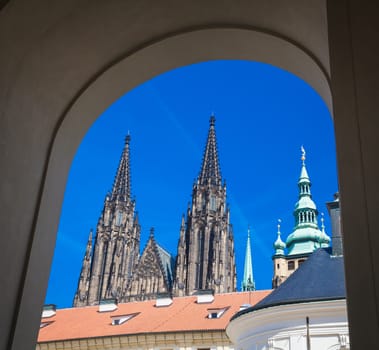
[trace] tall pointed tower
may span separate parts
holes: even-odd
[[[251,251],[250,234],[250,228],[248,228],[248,232],[246,248],[244,267],[244,273],[241,288],[242,291],[252,291],[256,290],[253,272],[252,257]]]
[[[288,236],[285,244],[281,241],[280,225],[278,225],[278,238],[274,244],[275,252],[273,257],[274,267],[274,274],[272,282],[273,288],[276,288],[304,262],[312,252],[319,248],[324,248],[329,247],[330,241],[330,237],[326,234],[322,219],[322,230],[318,225],[318,211],[316,205],[312,199],[311,190],[311,182],[305,164],[306,154],[304,148],[301,146],[302,154],[301,158],[302,164],[300,175],[298,182],[299,194],[299,198],[295,205],[293,214],[295,218],[295,226],[292,233]],[[288,250],[286,255],[284,251],[285,247]]]
[[[125,146],[119,164],[113,187],[112,192],[106,196],[102,213],[98,221],[94,248],[92,252],[92,239],[89,239],[76,294],[74,298],[74,306],[97,305],[101,299],[110,298],[117,298],[120,302],[125,298],[132,274],[133,269],[136,265],[139,257],[140,237],[140,227],[135,210],[135,201],[131,199],[130,166],[130,135],[125,138]]]
[[[295,206],[294,214],[295,220],[295,225],[294,230],[288,237],[286,241],[286,246],[288,250],[287,256],[291,256],[309,254],[318,248],[328,247],[331,239],[326,235],[324,231],[320,230],[318,226],[318,211],[311,194],[311,183],[305,164],[305,151],[302,146],[302,166],[299,181],[298,179],[299,199]]]
[[[210,121],[210,125],[200,173],[193,186],[192,195],[192,203],[187,212],[187,219],[182,218],[178,248],[175,279],[173,291],[175,296],[191,295],[194,291],[208,289],[212,289],[217,293],[231,292],[236,290],[236,276],[233,233],[230,221],[230,212],[226,202],[226,185],[222,183],[220,168],[218,157],[215,127],[215,118],[212,114]]]

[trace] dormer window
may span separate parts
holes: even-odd
[[[218,308],[212,308],[208,309],[208,314],[207,318],[212,319],[216,319],[221,317],[229,307],[228,305],[228,307]]]
[[[111,316],[112,324],[114,326],[120,325],[126,322],[139,314],[140,313],[132,313],[134,314],[118,315]]]
[[[244,303],[246,304],[242,304],[239,309],[239,311],[240,311],[250,308],[252,305],[248,303]]]
[[[40,325],[40,329],[45,327],[53,323],[55,321],[48,321],[46,322],[41,322]]]

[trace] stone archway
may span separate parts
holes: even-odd
[[[219,59],[235,59],[259,61],[275,65],[291,72],[302,78],[315,88],[318,93],[323,97],[327,105],[331,108],[331,96],[326,69],[301,47],[281,37],[253,29],[242,28],[214,28],[210,29],[202,29],[178,34],[162,39],[124,57],[101,73],[89,84],[75,100],[65,114],[55,136],[49,157],[49,164],[46,172],[45,181],[35,232],[35,243],[31,252],[28,274],[32,285],[36,274],[41,274],[46,265],[41,261],[41,255],[45,250],[53,251],[54,247],[51,231],[51,227],[55,227],[59,218],[56,211],[53,216],[51,208],[56,207],[56,203],[62,201],[67,177],[71,162],[82,139],[90,126],[105,109],[120,96],[147,80],[157,75],[177,67],[208,60]],[[26,290],[30,290],[31,286],[25,285]],[[40,287],[38,293],[42,292]]]
[[[363,347],[378,348],[379,252],[378,228],[379,168],[375,151],[379,148],[377,133],[379,128],[377,96],[379,76],[377,65],[379,59],[378,32],[376,4],[370,0],[286,2],[252,0],[248,2],[237,0],[232,2],[212,0],[184,2],[156,2],[148,0],[133,2],[111,0],[102,2],[74,1],[56,1],[52,7],[48,0],[15,0],[7,3],[0,12],[0,51],[7,53],[0,56],[0,137],[2,148],[0,159],[2,180],[0,184],[3,233],[1,239],[0,273],[2,289],[2,316],[0,320],[0,349],[33,349],[36,337],[55,239],[52,233],[56,231],[68,168],[82,136],[104,107],[138,84],[160,73],[179,66],[216,58],[251,59],[273,64],[290,71],[306,81],[331,105],[328,81],[330,59],[332,74],[333,106],[335,123],[345,239],[349,314],[353,342]],[[128,75],[117,77],[117,73]]]

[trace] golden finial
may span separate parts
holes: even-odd
[[[301,146],[301,153],[302,151],[301,159],[303,163],[304,164],[306,157],[306,152],[303,146]]]

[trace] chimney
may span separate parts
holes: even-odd
[[[114,311],[118,309],[118,306],[117,299],[113,298],[111,299],[104,299],[100,300],[98,312],[109,312]]]
[[[330,217],[331,221],[332,235],[332,254],[335,256],[339,256],[343,255],[343,235],[341,225],[340,205],[339,196],[338,192],[334,194],[334,200],[326,203]]]
[[[43,318],[48,318],[54,316],[56,313],[56,305],[54,304],[47,304],[43,306],[42,317]]]
[[[158,307],[165,307],[170,306],[173,302],[173,300],[170,294],[171,293],[158,293],[156,298],[156,302],[155,306]]]
[[[198,290],[193,294],[197,296],[197,303],[199,304],[208,303],[212,303],[214,300],[214,290],[210,289],[206,289],[202,290]]]

